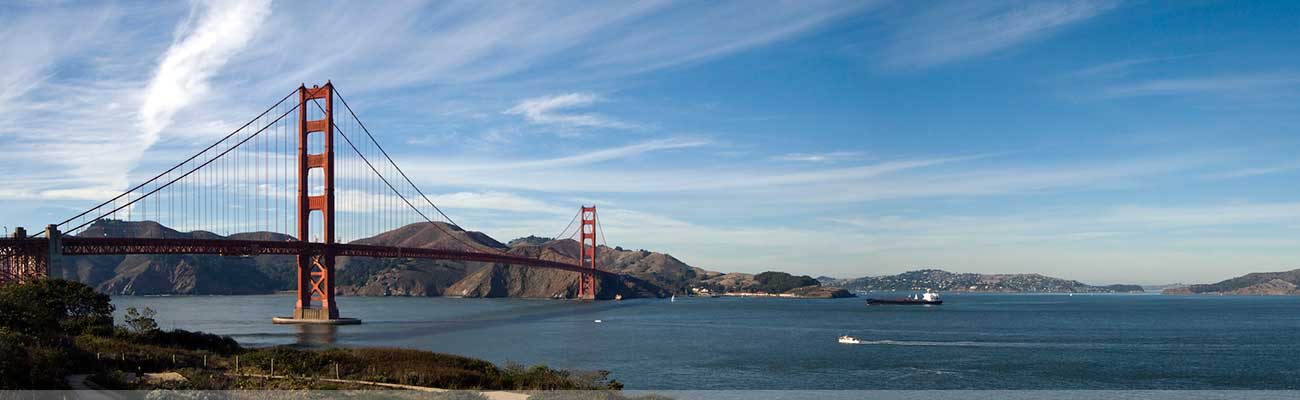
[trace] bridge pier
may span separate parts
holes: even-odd
[[[48,249],[46,259],[46,264],[43,273],[44,277],[49,277],[56,271],[63,272],[62,254],[62,237],[57,225],[53,224],[49,224],[46,228],[46,235],[48,239]]]

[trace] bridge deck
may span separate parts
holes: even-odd
[[[278,255],[292,255],[324,252],[326,244],[292,241],[273,241],[210,239],[107,238],[63,237],[61,241],[62,254],[72,256],[91,255],[168,254],[199,254],[233,256]],[[428,259],[484,262],[554,269],[591,274],[605,278],[618,277],[614,273],[583,268],[574,264],[511,255],[435,249],[363,245],[355,244],[333,244],[336,256]],[[42,238],[26,239],[0,238],[0,256],[18,249],[47,248],[49,241]]]

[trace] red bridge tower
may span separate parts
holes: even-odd
[[[596,208],[594,204],[590,207],[582,206],[580,213],[581,224],[580,229],[580,267],[595,270],[596,234]],[[578,295],[578,299],[595,299],[596,291],[594,274],[582,273],[580,279]]]
[[[324,86],[299,87],[297,171],[297,232],[299,241],[311,241],[312,235],[310,223],[313,212],[319,212],[323,231],[316,236],[322,240],[321,246],[309,246],[297,256],[297,270],[296,305],[292,318],[275,318],[275,323],[303,323],[350,324],[361,323],[358,319],[339,318],[339,310],[335,300],[335,240],[334,143],[333,86],[328,81]],[[309,180],[314,169],[320,169],[322,193],[313,196]],[[320,135],[324,150],[318,154],[309,154],[309,139],[314,135]],[[320,119],[308,120],[309,110],[317,107],[323,107],[323,115]]]

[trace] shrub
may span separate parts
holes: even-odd
[[[111,332],[113,307],[108,296],[97,292],[93,288],[78,282],[54,279],[42,279],[0,287],[0,326],[35,338],[46,343],[85,333],[104,335]]]
[[[68,354],[63,348],[38,345],[35,339],[0,327],[0,389],[6,390],[15,389],[51,389],[65,387],[62,378],[66,375],[65,364]]]
[[[207,351],[224,355],[230,355],[243,351],[242,347],[233,339],[229,337],[201,332],[194,332],[178,329],[169,331],[155,330],[144,333],[135,333],[125,330],[119,330],[115,336],[120,339],[136,343],[154,345],[164,347],[200,351]]]
[[[142,310],[133,307],[129,307],[126,312],[125,319],[126,326],[135,333],[140,334],[146,334],[158,331],[158,325],[155,319],[156,313],[153,309],[147,307]]]

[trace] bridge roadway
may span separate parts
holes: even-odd
[[[324,252],[326,244],[295,241],[275,241],[212,239],[108,238],[91,238],[69,236],[60,238],[63,256],[154,254],[200,254],[230,256],[280,255],[317,254]],[[484,262],[554,269],[590,274],[604,278],[617,278],[619,274],[584,268],[574,264],[501,254],[435,249],[347,244],[332,244],[336,256],[427,259]],[[44,238],[0,238],[0,255],[11,254],[20,249],[42,253],[48,251],[49,241]]]

